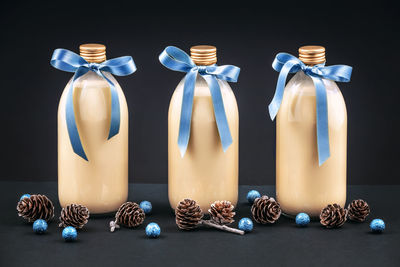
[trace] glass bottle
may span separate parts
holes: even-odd
[[[107,72],[102,73],[113,82],[118,93],[120,108],[120,128],[119,133],[108,140],[111,116],[111,95],[109,85],[105,79],[90,71],[75,81],[73,99],[76,122],[82,145],[89,160],[88,162],[73,152],[67,129],[65,114],[67,94],[72,78],[66,86],[59,102],[58,115],[58,190],[59,200],[62,207],[74,203],[86,206],[92,214],[107,213],[117,210],[121,204],[127,200],[128,192],[128,110],[126,101],[123,91],[113,76]],[[85,44],[80,46],[80,54],[87,62],[100,63],[106,60],[106,49],[104,45],[94,44]]]
[[[238,109],[234,93],[226,81],[218,80],[222,95],[224,106],[233,142],[224,154],[216,124],[210,90],[202,75],[197,75],[195,87],[192,113],[190,137],[188,147],[184,157],[181,156],[177,142],[178,138],[184,83],[184,78],[179,84],[174,92],[170,102],[168,120],[168,185],[169,201],[171,206],[174,210],[178,203],[186,198],[194,199],[205,213],[215,200],[229,200],[236,206],[238,194]],[[214,65],[217,61],[216,48],[212,46],[193,46],[191,50],[191,57],[195,64],[199,66]]]
[[[318,160],[316,124],[316,98],[315,87],[310,77],[299,70],[286,86],[281,106],[277,115],[276,130],[276,195],[284,214],[294,216],[300,212],[305,212],[312,217],[317,217],[326,205],[336,203],[344,207],[346,199],[346,162],[347,140],[347,115],[346,106],[342,94],[335,82],[331,80],[323,79],[327,94],[330,150],[330,157],[320,167]],[[325,62],[325,48],[318,46],[306,46],[299,49],[300,60],[307,65],[321,64]]]

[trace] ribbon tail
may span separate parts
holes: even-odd
[[[317,140],[318,152],[319,166],[321,166],[330,156],[329,136],[328,117],[328,111],[327,94],[326,89],[321,78],[310,76],[312,79],[315,86],[316,92],[316,110],[317,116],[316,120],[317,134]]]
[[[283,97],[286,80],[288,75],[293,67],[298,63],[294,61],[287,61],[283,66],[280,72],[274,96],[271,102],[268,107],[269,112],[271,120],[274,120],[279,110]]]
[[[191,121],[193,104],[194,92],[197,74],[198,73],[197,69],[194,69],[187,73],[185,77],[184,87],[183,92],[182,103],[180,121],[179,129],[178,144],[179,150],[180,148],[181,157],[184,157],[189,141],[190,135]]]
[[[210,75],[204,75],[203,77],[206,81],[209,87],[211,94],[216,122],[219,133],[222,146],[224,153],[232,143],[232,138],[228,123],[224,106],[221,91],[219,86],[218,81],[214,76]]]
[[[73,99],[74,87],[74,83],[77,79],[89,71],[83,68],[79,68],[76,72],[73,78],[67,95],[66,104],[66,120],[67,128],[72,148],[75,153],[87,161],[88,159],[83,148],[77,127],[75,117]]]
[[[109,131],[108,140],[119,133],[120,127],[120,106],[118,93],[113,82],[109,79],[100,71],[99,72],[100,76],[104,78],[108,83],[110,87],[111,99],[111,112],[110,127]]]
[[[111,98],[111,117],[109,134],[108,139],[109,139],[118,134],[120,129],[120,105],[118,95],[118,93],[114,86],[110,84]]]

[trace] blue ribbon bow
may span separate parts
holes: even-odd
[[[74,83],[77,79],[85,74],[89,71],[92,71],[106,80],[110,87],[111,95],[111,119],[108,140],[119,133],[120,125],[120,105],[117,91],[114,85],[102,72],[107,72],[119,76],[123,76],[131,74],[137,70],[133,60],[130,56],[123,56],[100,63],[89,63],[83,58],[74,52],[64,49],[56,49],[53,53],[50,63],[53,67],[63,71],[75,73],[72,80],[67,96],[66,103],[66,122],[70,140],[73,150],[79,156],[88,161],[88,159],[82,146],[82,144],[77,127],[75,118],[73,101]]]
[[[345,65],[335,65],[326,67],[322,64],[311,66],[307,66],[299,59],[287,53],[279,53],[275,58],[272,66],[275,71],[280,72],[274,96],[269,106],[269,113],[272,120],[276,117],[282,101],[286,81],[288,73],[295,73],[301,70],[312,79],[316,90],[316,114],[317,140],[319,163],[320,167],[330,156],[329,138],[328,117],[328,109],[326,89],[322,79],[327,79],[339,82],[349,82],[352,71],[352,67]]]
[[[218,81],[218,79],[230,82],[236,82],[239,76],[240,68],[230,65],[219,66],[215,65],[207,66],[197,66],[192,60],[188,54],[176,47],[168,45],[159,57],[160,62],[166,67],[173,70],[187,73],[185,77],[179,131],[178,144],[182,158],[186,152],[189,141],[194,92],[197,74],[200,74],[206,81],[210,89],[216,122],[223,150],[225,152],[232,143],[232,139],[225,111],[222,97]]]

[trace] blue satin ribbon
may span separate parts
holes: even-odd
[[[216,122],[223,150],[225,152],[232,143],[232,138],[229,127],[224,107],[221,91],[218,83],[218,79],[230,82],[236,82],[240,72],[240,68],[230,65],[219,66],[215,65],[207,66],[197,66],[192,60],[188,54],[176,47],[168,45],[159,57],[160,62],[166,67],[172,70],[186,73],[184,85],[179,129],[178,144],[182,158],[186,152],[189,141],[194,92],[197,74],[200,74],[206,81],[210,89]]]
[[[88,161],[88,159],[83,148],[80,136],[77,128],[74,110],[73,98],[74,88],[74,82],[80,77],[90,71],[92,71],[106,80],[110,87],[111,97],[111,116],[109,133],[108,138],[109,139],[118,134],[120,127],[120,105],[117,91],[113,82],[106,77],[103,72],[107,72],[119,76],[123,76],[131,74],[137,70],[133,60],[130,56],[123,56],[100,63],[89,63],[82,57],[75,53],[65,49],[56,49],[53,53],[50,63],[53,67],[63,71],[75,73],[72,80],[67,96],[66,103],[66,121],[69,137],[74,152],[84,159]]]
[[[287,53],[278,53],[272,65],[273,69],[280,72],[274,96],[269,106],[269,113],[272,120],[276,117],[282,101],[287,77],[288,73],[295,73],[301,70],[313,80],[316,92],[316,116],[317,138],[319,165],[321,166],[330,156],[328,117],[328,109],[326,89],[322,79],[327,79],[339,82],[349,82],[352,71],[352,67],[345,65],[336,65],[325,67],[325,64],[321,64],[313,66],[307,66],[299,59]]]

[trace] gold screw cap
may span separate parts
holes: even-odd
[[[325,62],[326,61],[325,54],[325,48],[322,46],[309,45],[307,46],[303,46],[299,48],[299,59],[304,63],[307,65],[312,65],[321,64]]]
[[[106,59],[106,46],[101,44],[96,44],[92,43],[90,44],[83,44],[79,46],[80,54],[80,56],[84,58],[87,62],[98,63],[104,62]]]
[[[193,60],[196,65],[204,65],[202,66],[216,64],[217,60],[217,50],[215,46],[205,45],[198,45],[190,48],[190,52],[192,60]]]

